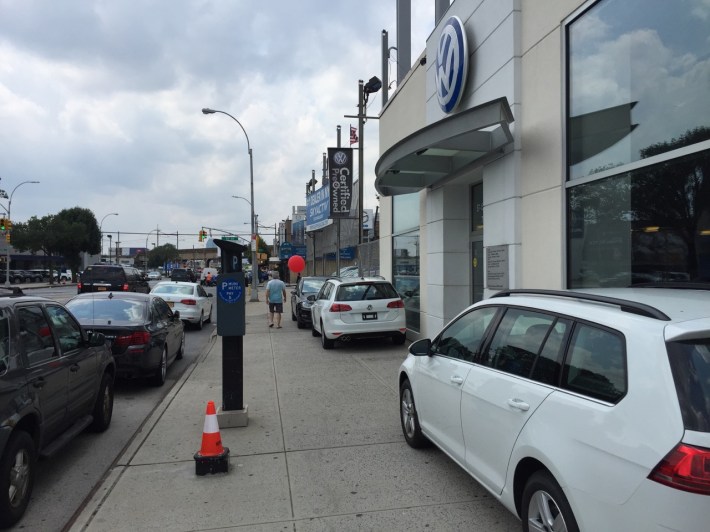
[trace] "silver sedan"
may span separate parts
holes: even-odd
[[[208,294],[199,283],[174,281],[163,281],[156,284],[151,291],[152,294],[157,294],[167,302],[173,310],[179,311],[181,319],[187,324],[194,325],[197,329],[202,329],[205,322],[211,322],[213,306],[213,298],[212,294]]]

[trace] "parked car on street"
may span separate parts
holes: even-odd
[[[184,356],[185,342],[184,327],[178,311],[174,312],[164,300],[157,295],[128,292],[97,292],[77,295],[67,303],[67,307],[88,331],[104,333],[109,343],[117,365],[117,375],[129,377],[148,377],[155,386],[162,386],[166,379],[168,366],[175,360],[180,360]]]
[[[173,281],[161,281],[154,286],[150,293],[157,295],[164,299],[173,310],[179,311],[181,319],[187,324],[191,324],[201,330],[205,322],[211,322],[212,318],[213,304],[213,298],[212,294],[208,294],[200,284],[196,283]]]
[[[403,301],[390,282],[381,278],[355,277],[351,278],[330,278],[323,285],[317,295],[308,296],[308,300],[312,302],[312,335],[321,337],[321,342],[324,349],[333,349],[336,340],[343,342],[358,338],[389,337],[395,345],[402,345],[406,338],[406,327]]]
[[[317,294],[324,283],[329,277],[307,276],[299,279],[295,287],[291,292],[291,312],[292,320],[297,322],[298,328],[312,327],[311,314],[312,301],[308,301],[308,296]]]
[[[189,268],[174,268],[170,274],[170,278],[172,281],[197,282],[197,276],[193,270]]]
[[[454,318],[433,340],[423,339],[414,342],[399,370],[399,407],[404,439],[416,449],[432,442],[460,465],[523,522],[523,531],[706,530],[710,515],[710,290],[645,288],[574,291],[508,290],[471,306]]]
[[[56,453],[86,428],[100,433],[108,428],[112,419],[115,364],[102,333],[86,331],[64,306],[44,298],[26,296],[17,288],[12,292],[0,294],[0,527],[8,527],[20,520],[31,498],[38,456],[47,457]]]
[[[147,293],[151,290],[148,282],[143,277],[140,271],[133,267],[119,265],[101,264],[95,264],[86,268],[82,274],[77,286],[77,293],[80,294],[87,292],[136,292]]]
[[[147,278],[150,280],[161,280],[162,276],[160,272],[155,270],[152,270],[147,273]]]

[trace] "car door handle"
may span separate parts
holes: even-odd
[[[42,377],[40,377],[32,382],[32,384],[34,388],[43,388],[46,383],[45,379]]]
[[[75,363],[76,364],[74,364],[70,366],[70,370],[71,372],[75,372],[79,371],[80,367],[80,365]]]
[[[455,384],[459,385],[463,384],[464,380],[462,377],[454,375],[450,377],[450,381]]]
[[[510,407],[518,409],[522,411],[528,411],[530,407],[530,405],[521,399],[514,398],[508,400],[507,403]]]

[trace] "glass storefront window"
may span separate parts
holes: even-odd
[[[710,106],[708,100],[710,73],[710,6],[706,0],[686,0],[682,2],[670,2],[666,0],[601,0],[567,26],[567,64],[568,86],[567,148],[570,179],[580,178],[662,153],[710,139]]]
[[[606,286],[622,286],[650,282],[710,282],[710,149],[632,171],[569,188],[568,218],[568,286],[572,288]]]
[[[393,237],[393,273],[394,287],[404,300],[407,327],[415,332],[420,332],[420,281],[419,230]]]
[[[415,229],[419,227],[419,192],[410,194],[399,195],[393,196],[393,233],[398,233],[409,230]]]

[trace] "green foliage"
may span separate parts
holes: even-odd
[[[154,248],[148,252],[148,268],[155,268],[161,266],[167,262],[179,260],[180,256],[178,249],[173,245],[168,243]]]

